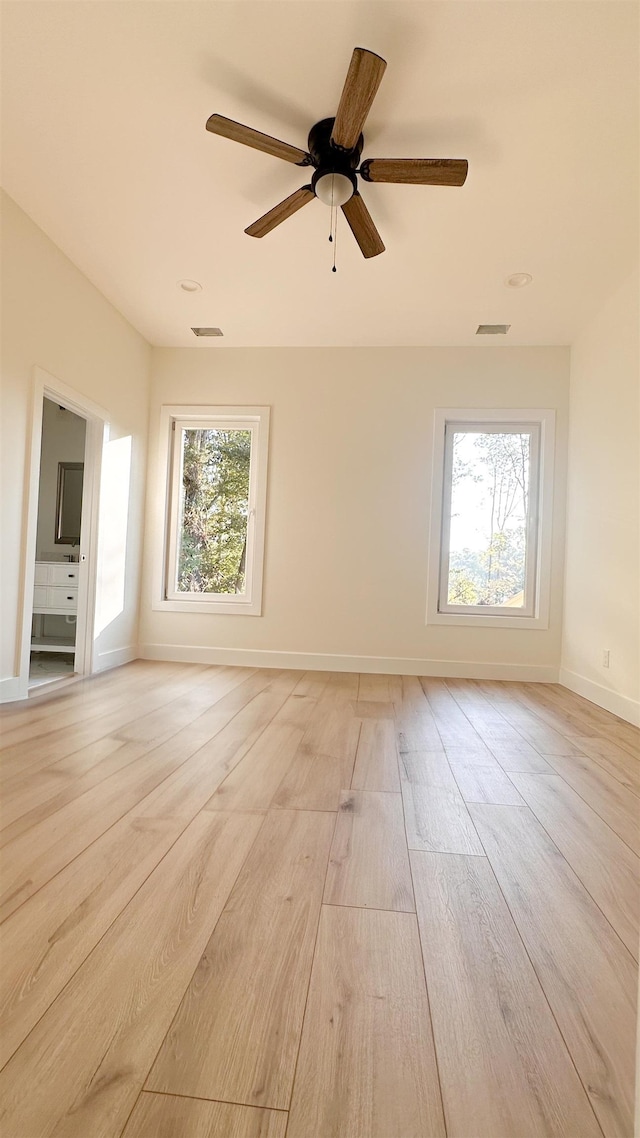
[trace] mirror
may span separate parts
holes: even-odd
[[[83,481],[83,463],[71,462],[58,462],[58,475],[56,511],[55,543],[74,545],[78,544],[80,539]]]

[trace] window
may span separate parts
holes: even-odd
[[[431,548],[427,623],[490,624],[506,627],[547,627],[548,608],[554,412],[548,411],[465,411],[457,410],[436,412]]]
[[[167,533],[160,607],[181,611],[260,614],[266,492],[268,408],[183,407],[162,409],[169,434]]]

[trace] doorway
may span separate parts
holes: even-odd
[[[74,674],[75,670],[79,569],[86,435],[86,420],[61,403],[56,403],[45,396],[43,400],[32,621],[30,649],[29,690]]]
[[[34,370],[34,384],[26,538],[23,549],[24,585],[19,675],[20,699],[39,692],[48,684],[57,684],[94,671],[94,619],[96,588],[96,557],[101,466],[108,415],[103,409],[37,366]]]

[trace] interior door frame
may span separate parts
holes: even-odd
[[[23,597],[19,677],[22,699],[28,694],[36,550],[40,468],[42,439],[43,399],[47,398],[63,406],[86,421],[83,492],[81,521],[81,538],[79,548],[78,597],[74,672],[81,675],[91,674],[94,669],[94,629],[95,621],[100,484],[103,450],[108,428],[108,413],[100,406],[38,366],[33,369],[31,432],[28,460],[28,497],[23,556]]]

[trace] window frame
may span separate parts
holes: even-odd
[[[154,608],[167,611],[261,616],[266,514],[268,447],[270,408],[265,406],[164,406],[161,413],[161,445],[164,456],[163,482],[165,487],[165,499],[161,575],[156,584]],[[245,592],[241,594],[209,594],[179,592],[170,586],[174,582],[179,549],[178,532],[181,502],[182,431],[190,429],[236,429],[251,432],[251,452],[245,573]]]
[[[434,432],[430,540],[426,624],[529,629],[547,629],[549,625],[554,448],[555,444],[555,411],[548,409],[513,408],[453,409],[437,408],[434,417]],[[495,431],[531,432],[532,445],[530,463],[529,500],[525,597],[528,601],[526,608],[519,610],[505,607],[452,605],[440,598],[448,579],[452,468],[452,440],[455,430]]]

